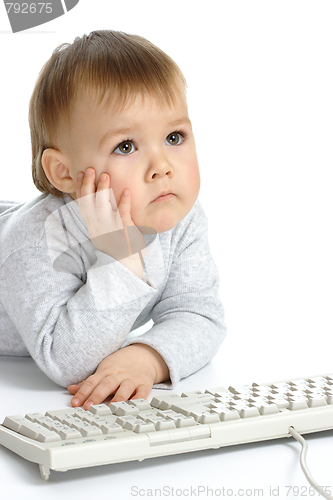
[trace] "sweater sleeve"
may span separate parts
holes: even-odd
[[[207,233],[208,229],[208,223],[207,218],[198,203],[198,214],[191,222],[179,243],[179,247],[173,259],[168,280],[160,300],[153,309],[152,316],[154,324],[150,330],[140,336],[127,340],[124,346],[136,343],[144,343],[155,349],[163,358],[169,368],[170,380],[164,384],[156,384],[154,388],[173,388],[179,380],[197,371],[209,362],[217,352],[226,335],[226,328],[224,320],[224,310],[219,297],[219,279],[217,267],[210,253]]]
[[[64,266],[73,270],[57,269],[52,265],[46,243],[35,246],[24,246],[14,251],[7,257],[0,270],[0,290],[1,300],[9,317],[23,340],[30,354],[38,366],[48,377],[61,386],[66,387],[70,384],[77,383],[93,373],[104,358],[121,347],[139,314],[156,293],[157,289],[140,279],[119,262],[104,253],[96,251],[96,262],[85,272],[79,252],[68,249]]]

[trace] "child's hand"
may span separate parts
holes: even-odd
[[[91,404],[100,404],[111,394],[115,394],[111,402],[126,401],[132,398],[142,398],[147,399],[151,391],[153,384],[167,380],[169,377],[169,371],[162,357],[152,348],[144,344],[134,344],[123,348],[106,357],[99,365],[95,373],[80,383],[68,386],[68,391],[74,396],[71,401],[73,407],[84,405],[84,407],[87,411]]]
[[[77,177],[76,194],[80,212],[86,224],[90,238],[95,247],[105,253],[118,260],[124,259],[132,254],[126,226],[135,226],[131,216],[131,194],[128,189],[124,190],[119,203],[118,208],[111,185],[111,181],[110,176],[106,173],[102,173],[95,189],[96,174],[94,168],[90,167],[84,172],[80,172]],[[137,248],[145,249],[145,242],[141,232],[137,229],[135,236],[138,240],[134,246]],[[133,237],[133,229],[131,234]]]

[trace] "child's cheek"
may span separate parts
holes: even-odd
[[[195,159],[193,162],[189,164],[187,172],[187,184],[189,192],[194,196],[197,197],[198,193],[199,193],[201,180],[200,179],[200,172],[199,168],[198,163]]]

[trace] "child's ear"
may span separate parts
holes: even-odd
[[[67,166],[69,162],[66,156],[58,150],[48,148],[44,150],[41,161],[46,176],[51,184],[60,191],[66,193],[74,193],[76,189],[76,183],[73,179]]]

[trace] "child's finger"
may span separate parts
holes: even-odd
[[[77,384],[72,384],[67,387],[67,390],[73,395],[78,391],[82,384],[82,382],[81,382]]]
[[[112,208],[113,211],[117,212],[118,209],[116,200],[114,194],[113,190],[110,186],[109,193],[109,197]]]
[[[125,189],[119,203],[118,208],[118,213],[124,226],[132,226],[133,224],[131,216],[131,194],[129,190],[130,189]]]
[[[85,174],[82,181],[82,186],[81,188],[83,197],[84,196],[94,194],[96,190],[95,187],[95,172],[94,168],[90,167],[88,167],[85,172]]]
[[[95,212],[95,170],[89,166],[86,170],[84,177],[83,176],[80,192],[80,196],[78,199],[79,206],[83,211],[86,216],[92,216]]]
[[[82,382],[82,383],[79,389],[75,394],[71,401],[73,407],[74,406],[81,406],[89,397],[94,390],[95,388],[100,382],[103,377],[97,373],[92,375]]]
[[[82,183],[84,175],[84,172],[80,171],[77,177],[76,190],[76,198],[80,198],[81,196],[81,191]]]
[[[96,212],[100,219],[108,218],[110,214],[110,208],[109,193],[108,189],[110,186],[110,178],[108,174],[102,173],[99,180],[97,187],[96,196]]]
[[[152,387],[149,387],[145,385],[140,385],[136,388],[135,395],[130,399],[147,399],[152,389]]]
[[[129,379],[124,379],[120,384],[118,389],[115,393],[113,399],[112,397],[111,403],[114,402],[125,401],[129,400],[135,391],[136,387],[136,383],[133,380]]]
[[[113,375],[109,375],[104,377],[89,396],[84,406],[87,411],[91,405],[99,404],[103,402],[110,394],[113,394],[119,385],[119,383]]]
[[[95,191],[96,191],[95,186],[95,170],[90,167],[86,169],[84,176],[82,180],[81,189],[81,197],[84,198],[88,199],[94,197]]]
[[[97,187],[97,192],[100,192],[105,190],[108,189],[110,181],[110,176],[106,173],[102,173],[100,176]]]

